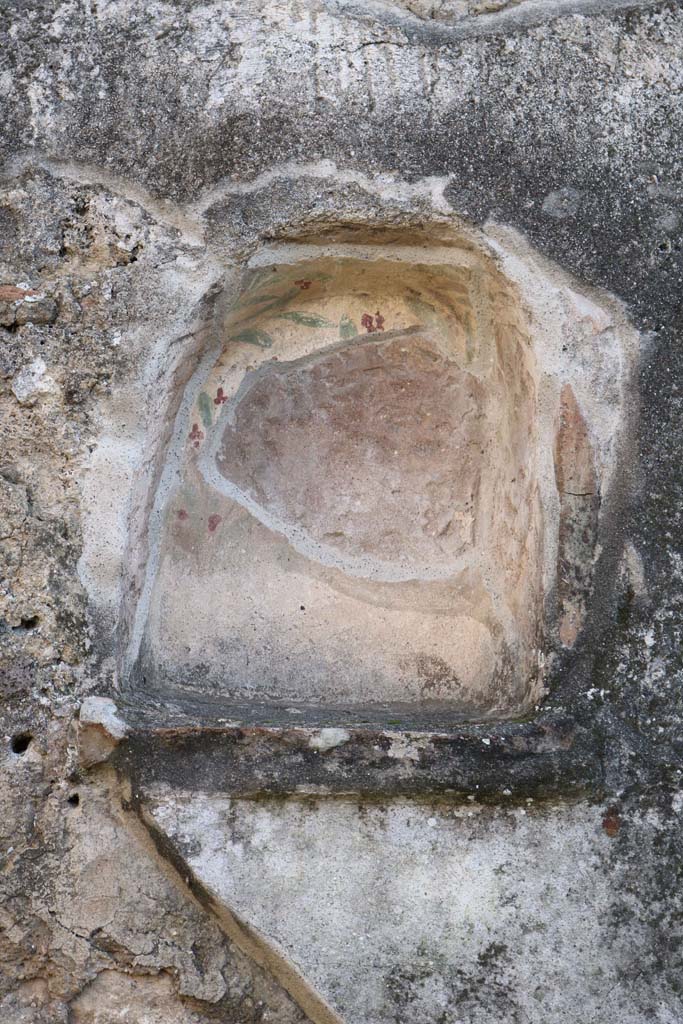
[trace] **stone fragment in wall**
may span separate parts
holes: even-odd
[[[405,7],[407,11],[419,18],[445,24],[453,24],[468,16],[497,13],[518,5],[523,0],[408,0],[403,4],[397,4]]]
[[[127,1021],[131,1024],[193,1024],[200,1019],[191,1007],[185,1006],[174,990],[171,978],[165,974],[157,976],[131,976],[115,970],[104,970],[94,980],[71,1004],[71,1020],[76,1024],[111,1024],[115,1021]]]
[[[107,760],[110,754],[127,734],[128,728],[123,719],[119,717],[117,707],[112,699],[101,697],[89,697],[84,700],[80,707],[78,743],[80,763],[86,768]]]
[[[52,324],[56,320],[58,309],[55,300],[45,296],[31,301],[26,300],[20,303],[17,308],[15,321],[18,326],[22,326],[26,324]]]
[[[47,366],[42,358],[38,357],[30,363],[24,366],[14,378],[11,387],[18,402],[22,405],[31,405],[41,395],[57,391],[57,386],[54,380],[47,372]]]
[[[350,738],[350,734],[346,729],[330,727],[326,727],[311,736],[309,743],[310,747],[322,753],[348,742]]]
[[[522,0],[470,0],[468,7],[469,13],[473,15],[495,13],[511,7],[517,6]]]
[[[6,571],[19,560],[21,545],[21,536],[28,516],[29,502],[26,487],[13,477],[11,469],[3,466],[3,471],[0,475],[0,551]]]
[[[30,324],[51,324],[56,320],[58,309],[55,300],[40,292],[20,285],[2,284],[0,288],[0,326],[8,328]]]
[[[410,13],[422,19],[439,22],[446,24],[453,24],[468,15],[468,4],[466,0],[432,0],[408,0],[405,6]]]
[[[595,465],[595,455],[586,424],[571,386],[565,383],[561,394],[559,423],[555,441],[555,477],[560,500],[560,514],[558,566],[559,634],[562,645],[569,648],[575,643],[585,618],[587,602],[592,587],[593,563],[596,543],[600,497]]]

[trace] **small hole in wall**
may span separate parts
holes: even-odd
[[[39,625],[40,619],[38,615],[21,618],[19,626],[12,627],[14,631],[29,630],[33,630]]]
[[[11,749],[13,753],[20,755],[25,753],[31,743],[33,738],[30,733],[18,733],[11,738]]]
[[[70,806],[74,807],[78,807],[80,803],[80,797],[77,792],[72,794],[67,798],[67,802]]]

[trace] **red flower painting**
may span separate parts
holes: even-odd
[[[192,443],[195,448],[199,447],[200,443],[205,437],[204,433],[200,429],[198,423],[193,423],[191,431],[189,435],[189,439]]]

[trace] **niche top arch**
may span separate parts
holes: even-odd
[[[528,303],[528,281],[489,246],[362,244],[354,242],[284,245],[261,252],[219,304],[214,341],[184,391],[156,500],[146,584],[135,612],[137,639],[129,685],[139,691],[218,701],[336,709],[399,708],[463,719],[518,716],[527,712],[542,696],[544,654],[555,637],[568,646],[576,640],[586,611],[602,494],[607,490],[621,411],[618,380],[607,400],[583,402],[576,369],[596,324],[611,336],[599,362],[623,373],[623,349],[613,317],[551,278],[537,279],[535,301],[546,298],[545,320]],[[558,587],[558,563],[575,578],[584,574],[580,585]]]

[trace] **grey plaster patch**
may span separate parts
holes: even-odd
[[[350,734],[347,730],[333,727],[327,727],[312,735],[309,741],[309,746],[313,749],[323,752],[334,748],[347,742],[350,738]]]
[[[577,213],[581,199],[581,193],[575,189],[569,188],[564,188],[548,194],[543,201],[542,206],[543,212],[557,219],[563,219],[572,217]]]

